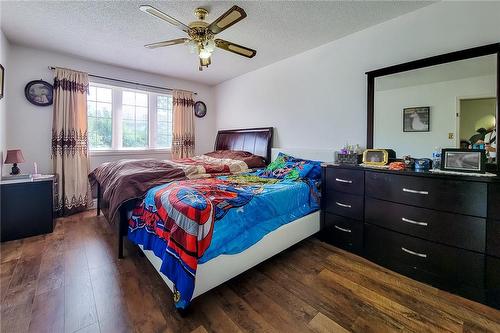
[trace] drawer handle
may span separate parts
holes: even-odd
[[[338,182],[347,183],[351,184],[352,182],[352,180],[348,180],[337,178],[334,179]]]
[[[405,248],[406,247],[401,247],[401,250],[409,254],[420,257],[425,258],[427,258],[427,254],[426,254],[415,252]]]
[[[343,232],[350,233],[353,231],[350,229],[348,229],[342,228],[336,225],[334,225],[335,228]]]
[[[425,222],[421,222],[405,218],[404,216],[403,218],[401,218],[402,221],[407,223],[423,226],[428,226],[428,223]]]
[[[341,207],[348,208],[352,208],[352,206],[348,204],[344,204],[336,201],[335,204]]]
[[[415,190],[404,188],[403,187],[403,192],[406,192],[416,194],[427,195],[429,194],[428,191],[423,191]]]

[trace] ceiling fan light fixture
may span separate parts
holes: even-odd
[[[194,40],[190,39],[188,40],[187,40],[185,44],[188,48],[190,53],[193,54],[197,52],[198,50],[198,45]]]
[[[189,38],[180,38],[153,43],[144,45],[145,47],[151,49],[180,44],[186,45],[191,53],[198,55],[200,64],[198,69],[202,71],[204,67],[208,67],[211,63],[211,56],[216,47],[248,58],[252,58],[256,55],[256,51],[252,49],[221,39],[215,39],[215,35],[225,30],[245,18],[247,15],[243,9],[235,5],[233,6],[216,20],[210,24],[204,21],[208,14],[208,10],[204,8],[198,8],[194,11],[199,21],[190,22],[188,26],[169,15],[149,5],[141,5],[140,10],[163,21],[173,25],[187,34]]]
[[[199,54],[200,59],[206,59],[210,58],[211,54],[211,52],[204,48],[202,49],[200,49]]]
[[[206,41],[204,48],[206,50],[209,52],[213,52],[215,49],[216,45],[213,39],[208,39],[210,40]]]

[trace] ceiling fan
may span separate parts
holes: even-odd
[[[188,34],[189,38],[179,38],[145,45],[145,47],[151,49],[179,44],[183,44],[187,45],[192,53],[197,53],[199,57],[200,63],[199,70],[202,71],[204,67],[208,67],[211,63],[211,55],[216,47],[229,51],[248,58],[253,58],[256,54],[256,50],[251,49],[222,39],[216,39],[215,35],[230,27],[243,19],[247,16],[244,10],[236,5],[232,7],[211,24],[204,21],[208,14],[208,10],[201,8],[196,8],[194,12],[198,20],[190,23],[186,25],[167,14],[149,5],[141,5],[140,10],[146,13],[169,23]]]

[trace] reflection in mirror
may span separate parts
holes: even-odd
[[[475,143],[488,151],[489,162],[495,162],[496,154],[496,73],[496,54],[484,56],[378,77],[375,80],[374,111],[374,148],[390,148],[396,151],[398,158],[407,155],[419,158],[432,156],[432,152],[437,148],[449,148],[472,147]]]

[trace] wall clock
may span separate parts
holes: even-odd
[[[207,108],[204,102],[200,101],[197,101],[194,105],[194,111],[195,115],[199,118],[201,118],[205,116],[207,111]]]
[[[50,106],[53,102],[53,86],[49,83],[45,81],[41,80],[35,80],[28,83],[25,88],[25,95],[27,100],[31,103],[38,106]]]

